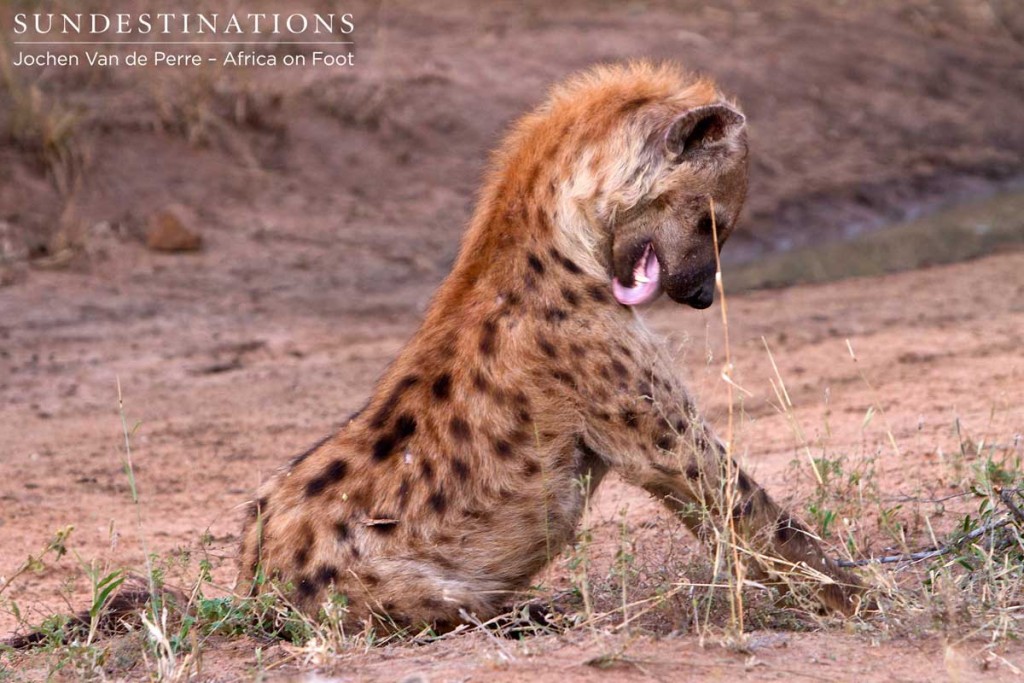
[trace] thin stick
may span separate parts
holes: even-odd
[[[1013,500],[1011,494],[1017,492],[1016,490],[999,489],[999,495],[1001,500],[1009,509],[1018,522],[1024,523],[1024,513],[1016,504]]]
[[[904,562],[913,562],[942,556],[947,554],[969,542],[1007,525],[1012,521],[1009,516],[1004,516],[972,531],[953,542],[938,548],[934,548],[913,553],[908,553],[858,560],[837,560],[839,567],[859,567],[874,564],[882,564]]]

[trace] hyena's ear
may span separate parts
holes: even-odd
[[[694,108],[684,113],[671,124],[665,138],[666,153],[675,161],[683,161],[697,156],[713,147],[728,146],[730,142],[739,141],[745,129],[745,118],[742,113],[724,102]]]

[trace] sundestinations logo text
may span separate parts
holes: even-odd
[[[155,13],[59,13],[19,13],[14,16],[14,33],[19,36],[50,36],[177,35],[191,36],[218,35],[346,35],[353,33],[355,28],[353,14],[255,13],[188,13],[159,12]]]

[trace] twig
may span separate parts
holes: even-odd
[[[978,495],[973,491],[963,491],[958,493],[936,498],[923,498],[912,496],[908,494],[901,494],[882,498],[882,502],[893,503],[902,503],[931,504],[935,505],[959,498]]]
[[[1009,509],[1018,522],[1024,523],[1024,514],[1012,498],[1012,494],[1019,491],[1016,489],[1009,490],[1005,489],[999,489],[999,495],[1001,500]]]
[[[840,567],[859,567],[874,564],[882,564],[902,562],[912,562],[940,557],[949,553],[967,543],[1009,524],[1012,520],[1008,516],[1004,516],[972,531],[953,542],[943,546],[913,553],[908,553],[858,560],[836,560]]]

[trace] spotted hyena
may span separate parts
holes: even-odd
[[[469,615],[489,619],[572,539],[588,495],[610,470],[659,498],[695,533],[728,516],[750,550],[748,575],[769,578],[792,568],[818,577],[817,593],[827,606],[846,612],[855,608],[860,584],[826,557],[815,538],[730,461],[677,378],[660,342],[647,330],[634,308],[665,292],[674,301],[705,309],[713,300],[716,266],[713,225],[723,243],[736,224],[746,193],[747,146],[744,115],[707,80],[690,78],[674,67],[638,64],[594,69],[555,88],[546,102],[517,123],[495,155],[481,198],[451,273],[435,295],[422,325],[381,378],[366,406],[343,427],[300,455],[264,486],[251,507],[241,547],[241,585],[250,587],[259,574],[293,586],[292,601],[312,614],[330,594],[346,595],[352,622],[378,617],[384,624],[449,626]]]

